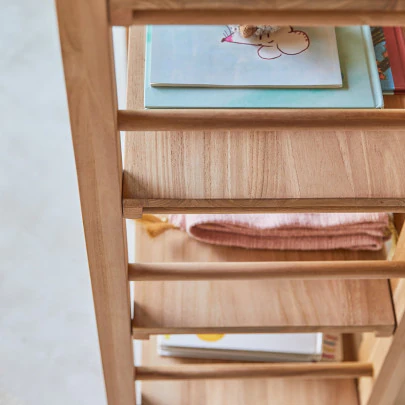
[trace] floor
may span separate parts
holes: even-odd
[[[0,405],[101,405],[106,404],[83,233],[68,116],[54,4],[53,0],[18,0],[3,2],[0,20],[0,197]],[[122,56],[125,42],[122,31],[118,33]],[[118,74],[120,90],[126,74]],[[124,64],[120,61],[121,72]]]

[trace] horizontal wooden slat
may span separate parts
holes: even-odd
[[[256,378],[302,378],[306,379],[311,378],[321,379],[330,378],[348,378],[369,377],[373,375],[373,368],[370,363],[348,362],[342,362],[340,363],[283,363],[279,364],[275,363],[245,363],[184,365],[176,366],[152,366],[136,367],[136,379],[141,381],[156,380],[190,380],[213,379],[233,379]]]
[[[341,109],[221,109],[196,109],[174,110],[158,109],[154,110],[139,110],[135,111],[123,110],[118,111],[118,121],[119,129],[123,131],[172,131],[225,130],[358,130],[403,130],[405,126],[405,115],[403,110],[397,109],[384,109],[380,110],[362,109],[345,110]]]
[[[215,10],[193,11],[181,10],[175,11],[169,10],[157,11],[153,10],[149,11],[138,11],[133,13],[132,25],[142,25],[151,24],[158,25],[162,24],[167,25],[176,25],[185,24],[202,25],[211,24],[215,25],[236,24],[240,22],[247,24],[301,25],[302,26],[338,26],[365,25],[400,26],[404,24],[405,14],[403,11],[387,12],[381,11],[360,11],[354,10],[350,12],[342,11],[283,11],[261,10],[247,11],[242,9],[240,10],[231,10],[221,11]],[[115,25],[121,25],[119,20]]]
[[[272,0],[268,1],[262,0],[251,1],[231,0],[220,1],[216,0],[191,1],[177,0],[141,0],[112,0],[110,4],[112,21],[113,25],[126,25],[130,24],[122,10],[133,12],[132,19],[132,24],[233,24],[242,22],[246,24],[305,25],[399,25],[403,24],[404,18],[405,4],[404,0],[389,1],[383,0],[338,0],[334,1],[314,0],[302,0],[288,1]]]
[[[333,198],[329,199],[321,198],[305,199],[259,199],[255,200],[239,199],[234,200],[226,199],[167,199],[163,198],[155,199],[131,199],[127,198],[123,200],[123,216],[127,219],[136,219],[142,217],[142,213],[157,214],[165,214],[184,213],[188,214],[203,213],[226,213],[230,214],[243,213],[253,213],[276,212],[280,213],[297,212],[396,212],[400,213],[405,212],[405,199],[375,198]]]
[[[333,0],[329,1],[321,0],[252,0],[248,1],[244,0],[110,0],[109,2],[112,8],[128,7],[137,10],[169,10],[178,9],[199,10],[214,9],[219,10],[236,8],[240,9],[249,10],[259,9],[292,11],[297,10],[335,10],[348,11],[359,10],[374,11],[405,10],[405,0]]]
[[[405,262],[379,261],[334,261],[296,262],[212,262],[200,263],[196,262],[182,263],[141,263],[129,264],[129,280],[134,281],[170,281],[215,280],[238,280],[261,279],[374,279],[405,278]]]

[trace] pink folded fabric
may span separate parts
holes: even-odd
[[[390,233],[388,229],[389,217],[387,213],[323,213],[319,214],[207,214],[170,215],[169,221],[188,233],[192,237],[200,241],[216,245],[234,246],[252,249],[298,250],[321,250],[338,249],[361,250],[378,250],[382,248],[385,241],[389,239]]]

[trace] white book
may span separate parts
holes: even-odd
[[[303,334],[232,334],[226,335],[222,334],[200,335],[166,335],[158,336],[157,342],[159,355],[164,356],[184,357],[208,359],[233,360],[265,362],[290,362],[313,361],[340,361],[342,357],[342,350],[341,339],[339,335],[316,333],[307,333]]]
[[[243,87],[296,88],[342,88],[342,78],[336,36],[334,27],[282,27],[276,32],[260,37],[254,36],[246,39],[241,36],[236,26],[152,26],[148,32],[148,40],[151,44],[151,65],[150,82],[152,86],[195,87]]]

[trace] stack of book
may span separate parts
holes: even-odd
[[[370,26],[333,27],[285,27],[265,37],[243,38],[235,27],[227,26],[148,26],[146,39],[145,108],[355,108],[383,108],[383,97]]]
[[[301,362],[324,361],[343,361],[341,336],[333,334],[312,333],[292,334],[284,334],[235,334],[229,335],[219,334],[197,335],[166,335],[157,337],[158,353],[162,356],[187,357],[191,358],[227,360],[257,362]]]

